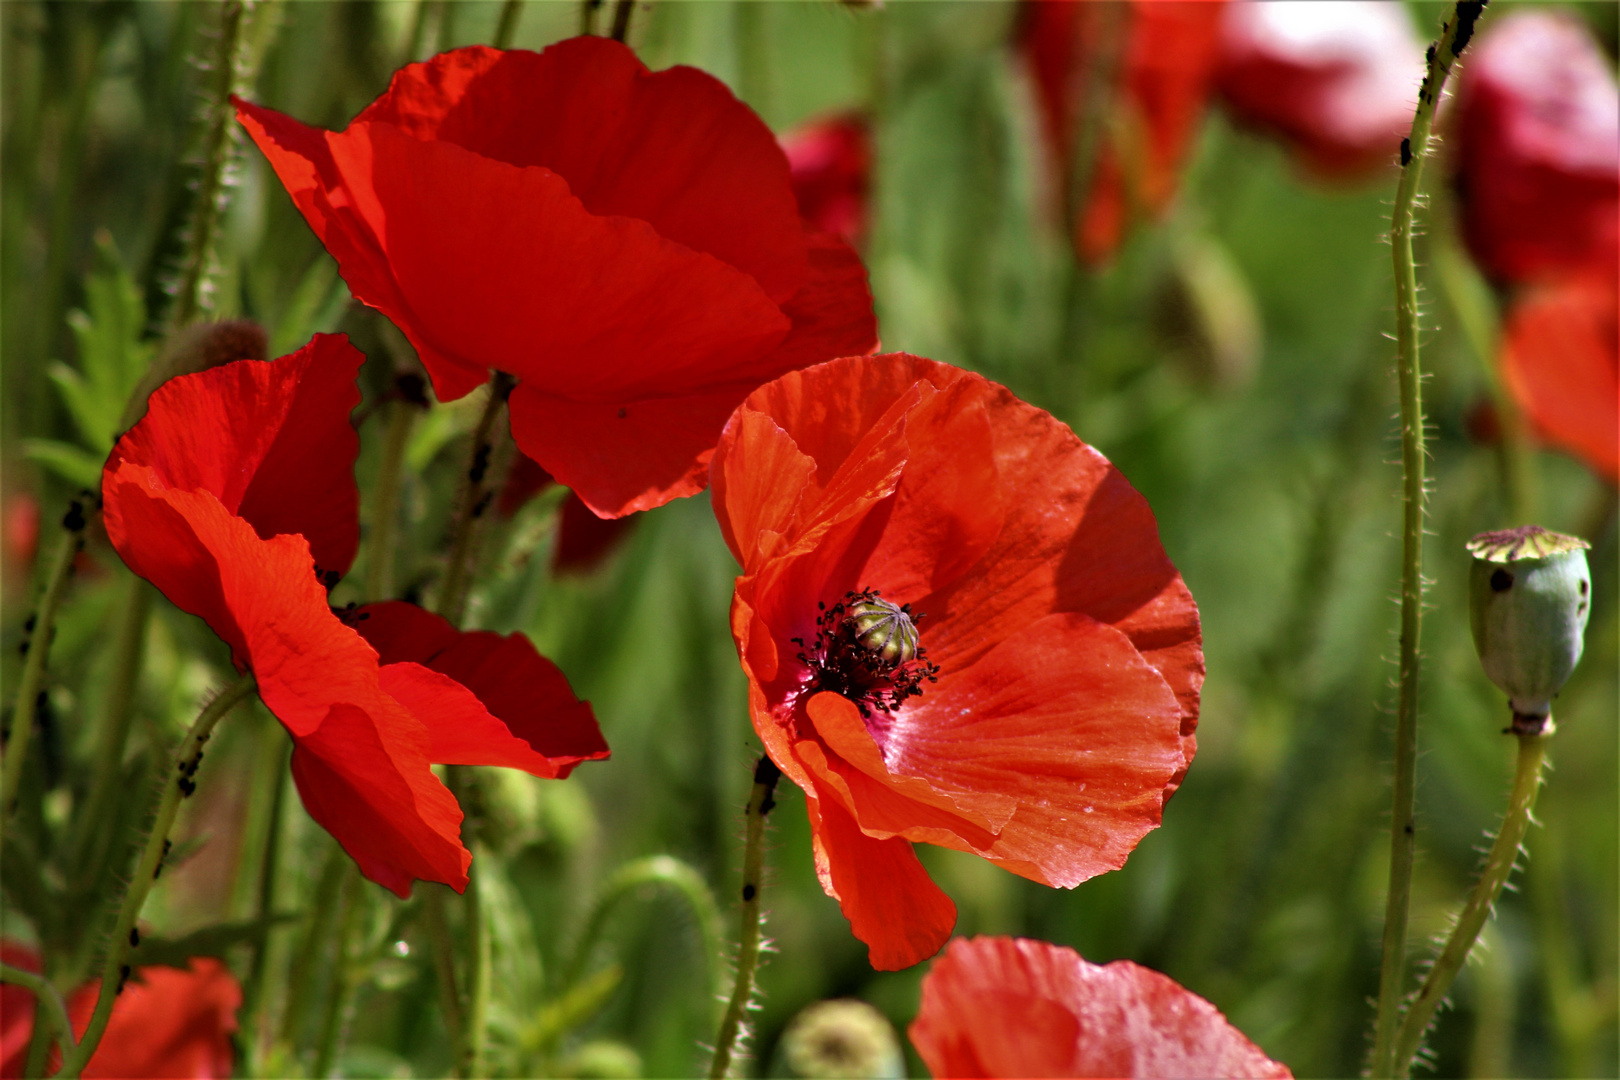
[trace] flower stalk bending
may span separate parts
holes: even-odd
[[[168,849],[168,837],[182,800],[195,791],[194,779],[204,746],[218,722],[256,687],[252,674],[243,676],[217,696],[199,714],[177,749],[170,773],[166,776],[158,809],[139,862],[125,892],[107,954],[95,1008],[82,1038],[57,1075],[68,1080],[78,1077],[95,1051],[110,1019],[113,1005],[131,970],[126,958],[135,935],[135,924]]]
[[[746,811],[747,821],[741,899],[739,946],[733,991],[716,1040],[709,1076],[713,1080],[728,1076],[736,1046],[743,1031],[743,1020],[753,998],[754,979],[760,952],[761,907],[760,902],[764,856],[765,819],[775,804],[774,791],[781,772],[768,756],[762,756],[755,770],[754,785]]]
[[[1412,238],[1415,209],[1436,110],[1447,76],[1473,33],[1484,0],[1458,0],[1437,44],[1428,50],[1428,63],[1409,137],[1400,144],[1401,169],[1390,229],[1396,296],[1397,361],[1400,401],[1403,480],[1403,540],[1399,682],[1393,777],[1390,871],[1383,939],[1372,1075],[1381,1078],[1394,1077],[1394,1035],[1405,982],[1406,942],[1415,838],[1414,811],[1422,593],[1422,548],[1425,493],[1425,445],[1418,330],[1419,302]]]
[[[1526,720],[1517,717],[1511,730],[1519,740],[1516,774],[1505,817],[1479,878],[1441,952],[1403,1018],[1395,1048],[1395,1076],[1406,1077],[1435,1012],[1476,941],[1517,860],[1541,784],[1546,742],[1554,730],[1550,717]]]

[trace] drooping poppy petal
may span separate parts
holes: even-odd
[[[1089,964],[1071,949],[1026,939],[982,937],[954,940],[923,979],[921,1008],[907,1034],[935,1077],[1064,1077],[1159,1078],[1220,1077],[1229,1080],[1291,1077],[1288,1068],[1268,1058],[1210,1004],[1163,975],[1125,960],[1103,965]]]
[[[1489,276],[1505,282],[1525,282],[1589,268],[1612,273],[1620,258],[1620,94],[1613,66],[1577,16],[1569,12],[1525,9],[1509,12],[1485,27],[1460,75],[1457,100],[1450,127],[1454,169],[1465,239],[1476,260]]]
[[[864,235],[867,218],[872,152],[870,125],[863,113],[853,112],[811,121],[779,137],[789,163],[793,188],[801,215],[816,229],[854,245]]]
[[[1191,145],[1212,88],[1218,53],[1221,0],[1132,0],[1125,4],[1097,4],[1068,0],[1026,0],[1020,42],[1032,71],[1060,199],[1070,206],[1076,250],[1088,263],[1101,263],[1119,246],[1131,221],[1145,214],[1160,214],[1174,197],[1180,165]],[[1075,162],[1085,128],[1089,162]],[[1088,170],[1090,177],[1076,177],[1076,164]],[[1086,95],[1098,89],[1107,97],[1099,101]],[[1112,73],[1106,83],[1096,73]]]
[[[354,295],[392,318],[416,346],[443,401],[466,394],[491,367],[519,377],[511,403],[513,430],[520,447],[603,517],[616,517],[701,490],[708,454],[728,413],[751,388],[791,367],[873,348],[876,335],[863,271],[849,249],[807,236],[794,204],[787,163],[767,128],[717,81],[687,67],[651,74],[623,44],[590,37],[560,43],[539,54],[471,47],[399,71],[389,91],[342,132],[321,132],[262,107],[238,101],[238,115],[338,264]]]
[[[1501,373],[1514,398],[1544,439],[1578,457],[1611,483],[1620,483],[1620,311],[1620,286],[1612,273],[1597,273],[1532,287],[1516,299],[1509,313],[1501,351]]]
[[[149,399],[147,417],[119,441],[106,465],[110,475],[125,461],[149,467],[165,488],[212,493],[226,510],[247,520],[261,537],[297,532],[308,540],[318,566],[340,574],[349,570],[358,546],[358,489],[352,473],[360,442],[348,416],[361,399],[355,377],[365,358],[341,335],[320,334],[296,352],[273,363],[239,361],[164,383]],[[121,529],[119,522],[109,517],[109,529]]]
[[[935,362],[899,354],[835,361],[786,375],[754,392],[729,421],[712,463],[712,495],[721,531],[743,567],[733,600],[732,629],[747,678],[755,727],[773,760],[811,798],[822,875],[880,968],[923,960],[949,933],[949,920],[924,920],[928,932],[900,926],[886,913],[897,897],[923,896],[920,866],[895,855],[908,840],[971,851],[1040,882],[1067,887],[1119,865],[1159,816],[1192,757],[1203,668],[1196,607],[1159,544],[1151,512],[1115,469],[1058,422],[981,377]],[[879,602],[903,607],[922,649],[898,662],[874,662],[854,634],[850,605]],[[871,856],[839,856],[861,845],[821,833],[846,819],[874,847]]]
[[[186,969],[161,966],[138,967],[115,1000],[107,1027],[82,1076],[105,1078],[186,1077],[223,1079],[232,1076],[234,1061],[233,1033],[237,1030],[236,1012],[243,1000],[240,987],[224,963],[210,957],[194,957]],[[30,991],[6,983],[0,987],[0,1078],[21,1077],[37,1008]],[[70,994],[65,1004],[76,1036],[83,1036],[99,995],[100,980],[93,980]],[[40,968],[38,956],[33,950],[8,941],[0,943],[0,957],[9,965],[36,973]],[[49,1067],[59,1067],[60,1057],[53,1048]]]
[[[1376,0],[1282,0],[1278,2],[1226,4],[1222,19],[1217,86],[1231,114],[1240,122],[1280,137],[1311,173],[1327,178],[1355,178],[1387,166],[1396,159],[1399,142],[1409,129],[1425,67],[1423,47],[1404,8]]]
[[[393,601],[361,607],[353,624],[379,654],[385,687],[426,721],[432,760],[442,763],[504,765],[549,778],[565,778],[580,761],[606,759],[610,754],[589,704],[576,699],[562,671],[540,654],[521,632],[505,636],[486,631],[459,632],[446,620],[409,603]],[[411,669],[425,670],[468,691],[487,712],[482,718],[465,710],[426,707],[432,695],[444,695],[447,688],[423,679]]]

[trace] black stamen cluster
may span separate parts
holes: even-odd
[[[875,588],[846,593],[845,599],[830,606],[818,601],[815,641],[807,646],[803,638],[789,639],[802,648],[796,657],[810,669],[813,677],[805,692],[832,691],[855,703],[863,718],[870,718],[873,709],[885,714],[893,713],[909,698],[922,695],[922,682],[936,683],[940,668],[926,659],[926,650],[919,642],[912,656],[892,661],[860,640],[861,630],[848,613],[859,605],[877,603],[890,607]],[[910,612],[909,604],[894,608],[897,616],[914,624],[924,616]]]

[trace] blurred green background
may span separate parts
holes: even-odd
[[[1027,935],[1069,945],[1096,963],[1126,957],[1161,970],[1215,1003],[1261,1047],[1305,1077],[1358,1074],[1370,1027],[1385,879],[1399,541],[1387,214],[1394,172],[1332,190],[1304,181],[1281,150],[1209,111],[1168,219],[1136,232],[1106,269],[1079,271],[1046,205],[1031,86],[1012,46],[1013,4],[660,3],[636,13],[630,40],[650,67],[691,63],[723,79],[779,132],[832,111],[864,109],[874,126],[873,220],[865,247],[884,345],[979,370],[1073,425],[1145,494],[1202,612],[1208,665],[1198,755],[1180,792],[1124,869],[1065,892],[1039,887],[966,855],[919,849],[960,910],[959,932]],[[594,705],[614,755],[560,784],[491,773],[484,790],[495,850],[486,861],[497,936],[494,1067],[516,1075],[687,1075],[706,1065],[720,969],[703,951],[703,918],[677,888],[632,886],[604,912],[584,991],[563,997],[575,944],[616,868],[663,853],[692,866],[719,898],[733,897],[755,740],[726,619],[735,568],[701,496],[642,515],[624,546],[591,575],[551,574],[556,499],[533,503],[498,532],[472,602],[473,625],[528,632]],[[49,372],[84,368],[96,341],[139,364],[188,204],[196,95],[216,13],[205,3],[7,3],[1,4],[3,120],[0,256],[6,640],[14,647],[29,608],[26,504],[35,501],[48,539],[81,464],[106,452],[71,419]],[[1533,462],[1542,525],[1591,538],[1596,597],[1585,659],[1558,703],[1559,730],[1526,864],[1432,1038],[1440,1075],[1615,1076],[1620,867],[1615,494],[1572,459],[1544,452]],[[1424,269],[1433,471],[1413,948],[1447,927],[1503,805],[1512,766],[1505,702],[1479,671],[1466,630],[1467,537],[1508,523],[1497,452],[1468,435],[1490,377],[1431,270]],[[308,122],[338,128],[378,94],[403,59],[493,38],[499,3],[263,3],[250,22],[258,65],[251,96]],[[345,330],[368,355],[368,396],[384,390],[403,341],[374,313],[350,303],[333,266],[257,152],[242,150],[222,240],[214,313],[261,321],[278,356],[319,330]],[[781,1029],[807,1003],[847,995],[873,1002],[904,1030],[926,967],[878,975],[813,876],[802,798],[785,784],[773,839],[755,1071],[776,1066]],[[195,857],[161,882],[146,915],[168,938],[252,913],[271,794],[284,781],[285,736],[262,709],[225,727],[181,826]],[[439,1076],[450,1066],[433,973],[410,906],[372,888],[342,1074]],[[52,656],[51,711],[37,796],[45,823],[66,819],[81,788],[127,574],[103,541],[77,578]],[[229,661],[205,628],[159,601],[142,682],[134,773],[173,739]],[[408,528],[397,578],[430,579],[472,414],[465,402],[436,410],[415,432],[404,496]],[[1264,334],[1216,362],[1177,304],[1184,266],[1199,255],[1221,261],[1226,305],[1252,304]],[[271,1022],[307,1051],[324,1007],[331,940],[292,918],[273,934],[272,972],[306,952],[322,975],[295,1015],[272,993]],[[310,911],[334,845],[287,797],[288,843],[276,910]],[[523,6],[514,44],[535,49],[578,31],[579,4],[532,2]],[[1438,169],[1428,247],[1453,243]],[[1581,6],[1613,57],[1616,4]],[[362,491],[381,439],[376,419],[363,427]],[[39,438],[82,448],[46,468]],[[1442,5],[1415,3],[1414,23],[1430,35]],[[27,940],[30,926],[8,905],[4,934]],[[258,1064],[290,1071],[309,1064],[293,1056]],[[732,906],[720,901],[725,937],[736,936]]]

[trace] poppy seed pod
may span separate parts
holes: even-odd
[[[918,632],[907,605],[895,605],[874,595],[850,605],[846,618],[858,643],[886,663],[899,664],[908,662],[916,658],[918,651]]]
[[[1516,718],[1542,719],[1550,715],[1551,699],[1563,686],[1582,655],[1584,630],[1590,613],[1590,575],[1584,550],[1590,546],[1586,541],[1532,526],[1479,534],[1466,545],[1474,557],[1470,585],[1470,620],[1474,642],[1487,676],[1507,694]]]

